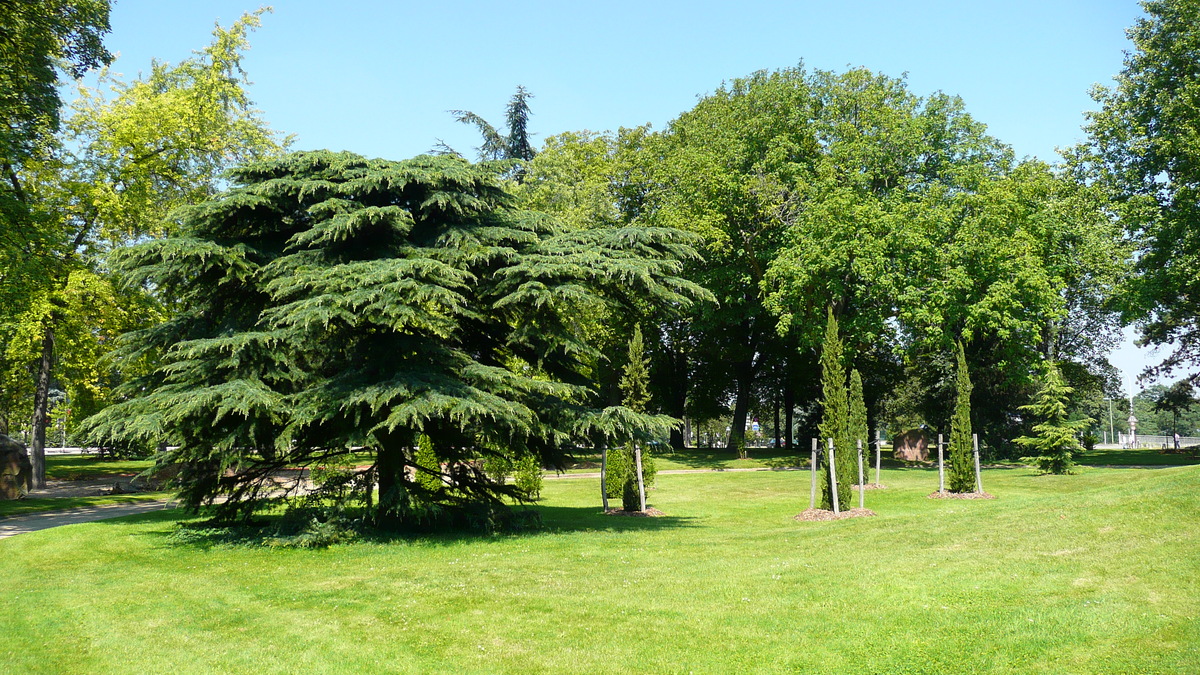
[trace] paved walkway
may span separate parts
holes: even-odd
[[[161,510],[174,505],[166,501],[156,500],[148,500],[134,503],[75,508],[66,510],[38,512],[22,516],[16,516],[0,520],[0,539],[20,534],[66,525],[82,523]]]

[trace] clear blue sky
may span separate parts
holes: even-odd
[[[469,156],[479,139],[470,128],[456,124],[446,110],[469,109],[498,124],[517,84],[534,93],[532,128],[540,138],[566,130],[605,130],[648,123],[659,129],[725,80],[804,61],[809,67],[837,70],[860,65],[895,77],[907,73],[910,90],[921,96],[938,90],[962,96],[969,112],[1021,155],[1055,160],[1055,149],[1080,141],[1084,111],[1095,107],[1087,92],[1096,83],[1108,83],[1120,69],[1127,44],[1124,32],[1142,12],[1134,0],[935,0],[671,2],[612,0],[608,2],[279,0],[254,36],[244,66],[252,80],[251,95],[273,128],[296,135],[296,149],[329,148],[394,159],[427,152],[441,139]],[[175,63],[208,43],[214,20],[226,25],[259,6],[250,0],[116,0],[107,45],[121,56],[113,68],[131,77],[147,69],[152,58]],[[1141,357],[1121,352],[1113,360],[1125,373],[1129,391]]]

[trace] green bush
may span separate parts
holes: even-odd
[[[632,444],[608,450],[608,461],[606,475],[606,496],[610,498],[622,498],[622,509],[628,511],[638,511],[640,507],[633,449]],[[645,488],[648,492],[655,481],[657,470],[656,463],[649,447],[643,447],[642,452],[643,480]]]
[[[543,468],[537,458],[532,454],[526,454],[517,461],[514,473],[515,484],[522,494],[525,501],[537,501],[540,497],[543,481]]]

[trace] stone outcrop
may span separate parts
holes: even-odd
[[[24,445],[4,435],[0,435],[0,500],[10,500],[23,498],[32,488],[32,466]]]
[[[929,442],[923,431],[919,429],[913,429],[897,435],[893,439],[894,459],[905,461],[927,461],[929,452]]]

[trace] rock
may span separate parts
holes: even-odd
[[[0,500],[11,500],[23,498],[32,488],[32,466],[24,445],[4,435],[0,435]]]
[[[921,429],[912,429],[894,437],[893,442],[894,457],[898,460],[907,461],[926,461],[928,457],[928,440]]]

